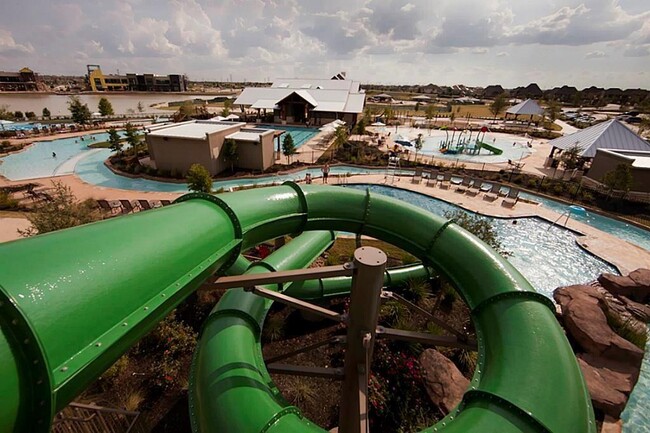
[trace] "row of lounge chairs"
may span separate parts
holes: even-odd
[[[150,201],[146,200],[135,200],[131,201],[127,200],[97,200],[97,203],[100,210],[105,213],[109,213],[112,215],[127,214],[139,211],[149,210],[173,204],[170,200],[154,200]]]
[[[504,186],[495,182],[487,182],[480,179],[467,176],[457,177],[448,172],[440,173],[437,169],[430,172],[425,172],[418,168],[413,176],[412,183],[420,184],[424,178],[427,187],[433,187],[437,186],[443,189],[448,189],[455,185],[455,191],[464,194],[475,197],[484,192],[483,199],[489,201],[495,201],[500,197],[504,197],[502,205],[510,207],[514,207],[519,198],[519,189],[512,187],[506,188],[504,191]]]

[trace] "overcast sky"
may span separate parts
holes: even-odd
[[[508,88],[536,82],[544,89],[567,83],[582,88],[592,85],[627,88],[650,88],[650,0],[259,0],[101,0],[24,0],[3,2],[0,14],[0,70],[16,71],[25,65],[42,74],[85,75],[87,64],[100,64],[105,73],[127,72],[186,73],[191,80],[265,80],[283,77],[328,77],[339,71],[346,71],[349,77],[364,82],[399,84],[429,83],[478,85],[501,84]]]

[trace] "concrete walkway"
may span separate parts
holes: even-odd
[[[559,119],[555,119],[554,123],[562,128],[561,133],[564,135],[569,135],[579,131],[579,129],[570,125],[567,123]]]

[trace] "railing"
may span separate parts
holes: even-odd
[[[56,415],[54,419],[51,433],[147,433],[144,427],[140,417],[140,412],[130,411],[77,403],[72,403]]]

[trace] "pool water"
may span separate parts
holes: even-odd
[[[278,130],[282,130],[292,136],[296,150],[299,148],[320,132],[319,129],[314,128],[300,127],[280,125],[270,125],[264,124],[262,125],[257,125],[258,127],[263,128]],[[280,139],[282,143],[285,135],[282,135]]]
[[[650,412],[647,410],[650,405],[650,340],[648,340],[645,349],[645,353],[638,381],[633,391],[630,396],[625,409],[621,415],[623,422],[623,433],[646,433],[650,432]]]
[[[570,218],[584,223],[617,237],[625,240],[649,251],[650,251],[650,231],[638,227],[634,225],[630,224],[592,212],[584,213],[571,213]],[[520,196],[540,203],[544,206],[560,214],[566,215],[569,205],[544,197],[521,192]]]
[[[14,153],[0,159],[0,175],[12,180],[24,180],[29,179],[64,175],[73,173],[77,161],[87,154],[95,153],[98,149],[91,149],[87,147],[90,143],[107,141],[108,133],[92,134],[95,140],[90,139],[91,134],[85,135],[83,141],[78,137],[60,139],[49,141],[36,142],[21,152]],[[52,157],[54,152],[57,157]]]
[[[512,224],[513,219],[504,219],[481,217],[493,222],[503,248],[513,254],[508,259],[533,286],[537,291],[552,299],[552,291],[559,286],[589,282],[595,280],[598,275],[604,272],[619,274],[615,267],[581,249],[575,242],[576,235],[568,230],[555,226],[544,220],[537,218],[517,218],[517,224]],[[422,208],[441,216],[447,213],[463,209],[450,203],[409,191],[378,185],[349,185],[349,187],[364,190],[368,188],[373,192],[393,197]]]

